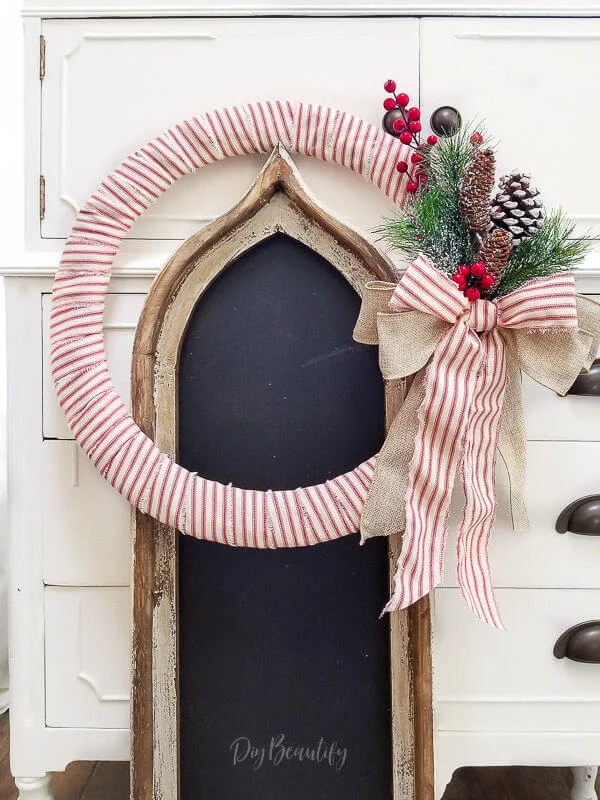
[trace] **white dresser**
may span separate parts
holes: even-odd
[[[600,159],[588,151],[580,164],[577,149],[593,146],[600,119],[596,97],[600,76],[600,1],[567,8],[571,19],[549,18],[562,4],[514,2],[513,19],[483,16],[476,2],[461,4],[462,17],[449,18],[454,5],[437,2],[429,17],[402,2],[329,4],[325,17],[323,4],[260,3],[260,11],[293,14],[287,18],[248,17],[252,4],[157,3],[132,0],[123,8],[98,0],[83,11],[81,3],[25,0],[26,243],[13,262],[4,265],[7,311],[9,434],[9,507],[11,546],[11,764],[24,800],[49,800],[47,773],[64,769],[71,760],[125,760],[129,757],[130,514],[128,505],[95,472],[74,442],[55,397],[48,365],[49,296],[53,272],[77,210],[101,179],[128,153],[176,121],[213,108],[256,99],[291,98],[340,107],[377,124],[381,117],[382,81],[392,75],[428,115],[440,105],[455,105],[465,120],[480,115],[500,141],[500,170],[519,165],[533,172],[548,207],[561,204],[577,223],[600,231]],[[508,633],[483,626],[469,614],[456,587],[450,544],[446,582],[434,595],[433,625],[436,799],[459,766],[513,764],[583,766],[600,761],[600,666],[555,659],[551,651],[558,636],[576,623],[600,618],[600,538],[554,532],[555,517],[574,499],[600,491],[600,397],[557,397],[525,380],[529,451],[528,499],[532,528],[528,535],[513,535],[508,521],[506,477],[499,473],[500,511],[491,549],[492,570]],[[218,163],[178,182],[136,225],[119,254],[105,314],[105,341],[114,381],[122,396],[129,396],[130,357],[136,323],[151,279],[180,241],[234,204],[252,181],[264,159],[249,156]],[[336,166],[295,158],[310,189],[335,214],[368,234],[392,208],[378,190]],[[600,252],[588,260],[579,280],[579,291],[600,295]],[[576,797],[591,798],[589,783],[581,771]]]

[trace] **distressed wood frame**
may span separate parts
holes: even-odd
[[[286,233],[324,256],[342,274],[359,294],[366,279],[395,280],[391,261],[358,234],[326,213],[307,192],[287,151],[280,145],[274,150],[252,188],[233,209],[185,241],[164,267],[150,289],[137,328],[132,361],[132,406],[135,423],[169,455],[177,458],[177,366],[180,346],[195,304],[213,280],[246,249],[278,232]],[[133,541],[133,616],[131,800],[179,800],[178,727],[177,532],[136,510]],[[430,605],[426,596],[407,610],[390,615],[393,785],[393,800],[433,800],[433,760]],[[385,387],[386,419],[388,427],[402,402],[406,386],[401,381],[389,381]],[[389,539],[390,583],[400,550],[399,537]]]

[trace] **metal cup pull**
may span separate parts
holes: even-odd
[[[558,517],[555,525],[556,531],[563,534],[567,532],[590,536],[600,536],[600,495],[597,494],[581,498],[574,501],[563,510]]]
[[[573,661],[584,663],[600,664],[600,620],[595,620],[582,623],[572,627],[563,633],[555,643],[553,654],[558,659],[568,658]]]
[[[579,375],[567,393],[568,395],[600,396],[600,359],[595,359],[589,370]]]

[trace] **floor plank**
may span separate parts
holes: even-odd
[[[102,762],[97,764],[94,774],[81,795],[81,800],[106,800],[110,798],[116,800],[129,800],[129,762]]]
[[[95,762],[73,762],[67,768],[65,772],[60,773],[56,773],[52,776],[51,785],[52,791],[56,800],[81,800],[88,784],[91,780],[93,776],[95,768]]]

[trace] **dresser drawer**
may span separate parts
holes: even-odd
[[[599,586],[600,536],[587,536],[570,533],[560,534],[555,531],[555,525],[558,515],[569,503],[583,496],[600,492],[600,442],[559,442],[537,441],[528,443],[528,456],[526,500],[531,527],[526,533],[515,533],[512,528],[509,506],[508,480],[503,462],[499,458],[497,469],[497,519],[490,539],[489,552],[494,585],[501,587],[536,587],[593,588]],[[456,586],[456,540],[464,506],[464,495],[458,488],[454,494],[449,524],[449,539],[446,549],[444,586]],[[596,413],[600,417],[600,404]]]
[[[435,591],[433,653],[436,718],[436,730],[471,731],[547,731],[600,732],[600,665],[576,663],[567,659],[557,660],[553,655],[553,647],[560,634],[579,622],[600,618],[600,590],[558,589],[498,589],[497,598],[507,631],[498,631],[480,622],[470,613],[458,589],[439,589]]]
[[[104,333],[105,349],[112,379],[121,397],[129,404],[130,396],[130,377],[131,359],[136,327],[146,296],[142,293],[109,293],[106,298],[104,317]],[[51,299],[51,295],[43,295],[42,300],[43,332],[43,433],[45,438],[74,439],[57,399],[50,368],[50,348],[49,344]]]
[[[43,441],[41,449],[42,477],[42,505],[43,579],[46,584],[63,585],[128,586],[130,578],[130,505],[98,473],[75,441]]]
[[[130,658],[131,649],[130,594],[129,588],[69,588],[47,587],[44,594],[45,622],[46,722],[48,727],[114,728],[127,728],[129,724]]]

